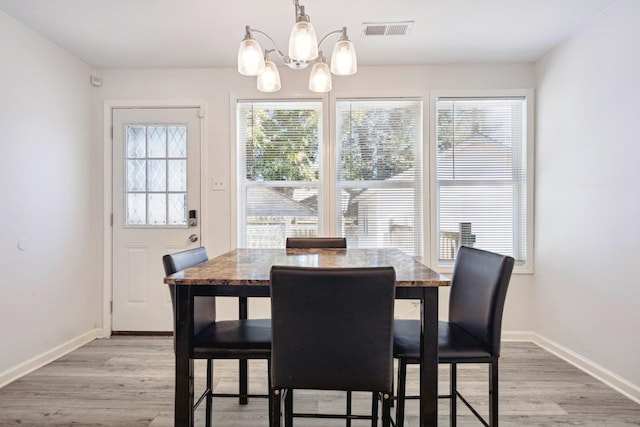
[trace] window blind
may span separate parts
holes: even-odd
[[[322,115],[322,103],[313,101],[280,102],[274,101],[240,101],[237,105],[237,132],[239,156],[238,178],[239,186],[239,246],[244,247],[284,247],[287,236],[309,237],[318,235],[318,200],[321,196],[319,178],[321,165]]]
[[[527,187],[526,130],[526,98],[438,98],[436,102],[436,155],[438,262],[441,266],[454,261],[459,245],[472,246],[512,256],[521,263],[526,260]]]
[[[338,233],[346,237],[350,247],[397,247],[410,254],[418,256],[422,254],[422,157],[421,153],[422,135],[422,101],[418,99],[343,99],[336,102],[336,188],[336,213]]]

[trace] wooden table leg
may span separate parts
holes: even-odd
[[[248,359],[239,359],[239,393],[241,396],[239,399],[239,404],[244,405],[248,404],[248,397],[246,397],[248,393]],[[239,319],[248,319],[248,304],[247,297],[239,297]]]
[[[437,402],[438,380],[438,287],[425,287],[423,290],[423,297],[421,303],[421,347],[420,380],[420,427],[437,426],[437,411],[438,407]]]
[[[174,426],[192,427],[194,424],[192,409],[194,402],[193,388],[194,366],[193,360],[190,356],[190,336],[193,329],[193,315],[192,296],[190,290],[191,286],[175,286],[176,309],[175,336],[175,381]]]

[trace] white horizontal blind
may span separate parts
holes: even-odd
[[[422,255],[422,105],[421,99],[361,99],[349,100],[343,99],[336,102],[337,187],[336,196],[337,234],[347,237],[349,247],[396,247],[414,256]]]
[[[522,264],[526,259],[526,211],[527,188],[526,129],[526,99],[519,98],[439,98],[436,102],[436,179],[437,183],[438,265],[452,264],[460,245],[467,245],[512,256]]]
[[[238,178],[239,186],[239,247],[251,247],[280,248],[285,246],[286,237],[306,237],[317,236],[319,227],[318,206],[321,195],[319,181],[321,157],[322,103],[312,101],[281,102],[275,101],[238,101],[237,106],[237,132],[239,156]]]

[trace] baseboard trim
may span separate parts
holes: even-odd
[[[502,331],[501,340],[504,342],[534,342],[534,333],[530,331]]]
[[[629,398],[640,405],[640,386],[632,383],[598,364],[575,352],[551,340],[531,331],[502,331],[502,341],[507,342],[531,342],[537,345],[588,374]]]
[[[152,336],[169,337],[173,337],[173,331],[112,331],[112,336]]]
[[[531,341],[547,351],[564,360],[607,385],[639,404],[640,404],[640,386],[636,385],[614,373],[600,365],[573,351],[547,338],[535,333],[531,333],[532,338]]]
[[[103,330],[99,328],[94,328],[86,333],[75,338],[61,345],[47,351],[18,365],[0,373],[0,388],[1,388],[18,379],[80,347],[98,338],[103,336]]]

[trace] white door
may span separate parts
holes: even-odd
[[[174,109],[113,109],[113,298],[112,331],[172,331],[172,309],[168,286],[163,283],[164,274],[162,256],[168,253],[200,246],[200,120],[197,109],[191,108]],[[189,219],[195,215],[196,221]]]

